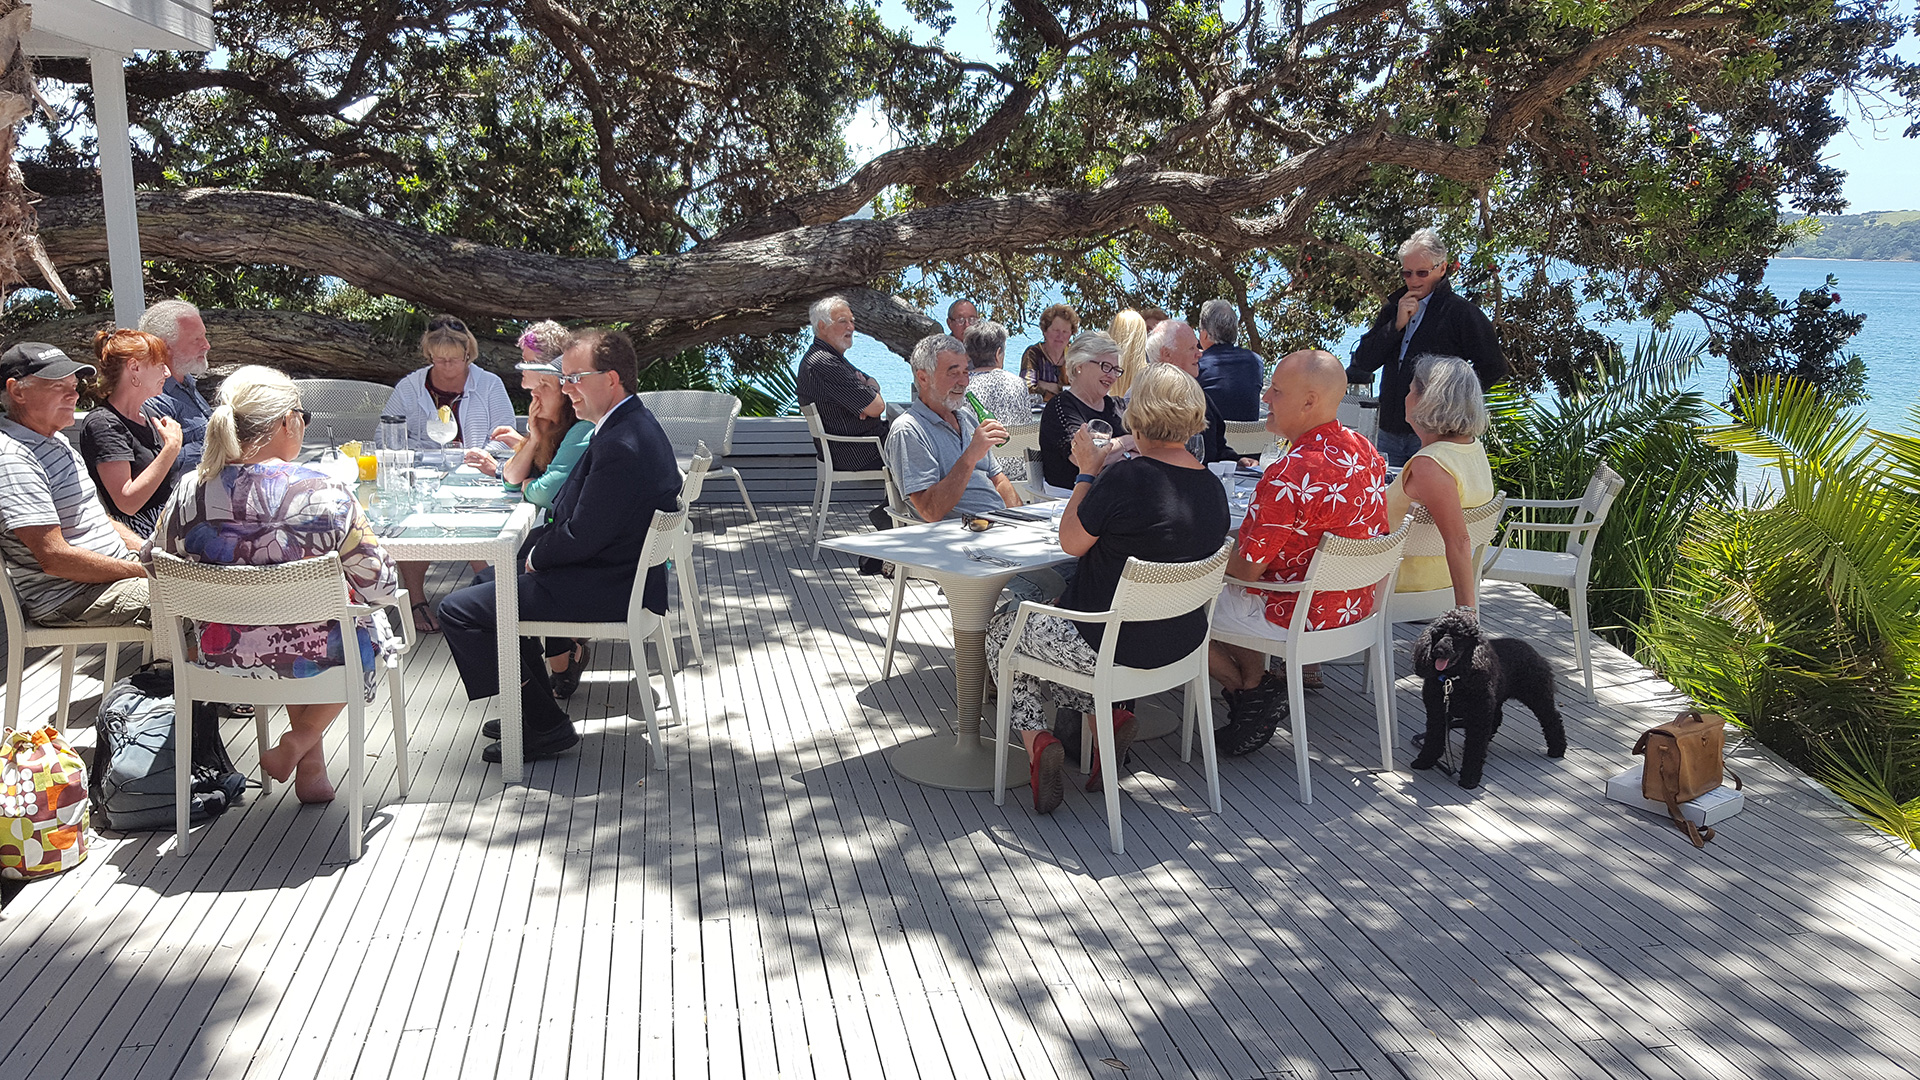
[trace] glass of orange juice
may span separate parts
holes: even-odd
[[[358,458],[358,472],[359,480],[363,482],[375,481],[377,477],[378,465],[376,456],[371,453],[363,453]]]

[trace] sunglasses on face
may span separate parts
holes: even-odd
[[[1438,272],[1434,269],[1409,270],[1403,269],[1401,275],[1403,279],[1425,279],[1431,274]]]
[[[298,415],[302,422],[303,426],[310,426],[312,415],[310,411],[304,408],[295,408],[290,415]]]
[[[430,330],[446,328],[461,333],[467,333],[467,327],[461,320],[448,316],[439,316],[431,320],[428,325]]]
[[[560,384],[564,386],[574,385],[587,376],[603,373],[598,370],[589,370],[587,371],[561,374],[557,377]]]

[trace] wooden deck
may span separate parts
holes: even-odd
[[[414,793],[399,801],[385,723],[369,720],[377,810],[363,861],[345,863],[344,807],[300,808],[285,787],[202,829],[191,858],[173,857],[170,833],[99,837],[82,868],[20,890],[0,916],[0,1073],[8,1077],[1156,1077],[1805,1077],[1819,1080],[1920,1075],[1920,872],[1793,771],[1750,747],[1736,750],[1749,806],[1702,852],[1662,819],[1603,800],[1637,730],[1672,715],[1671,689],[1615,651],[1600,649],[1602,705],[1564,692],[1572,750],[1551,762],[1525,709],[1511,710],[1478,792],[1404,769],[1418,691],[1400,651],[1401,770],[1381,775],[1357,669],[1337,669],[1310,704],[1316,803],[1296,802],[1289,742],[1222,765],[1226,813],[1206,813],[1200,773],[1166,742],[1142,743],[1123,788],[1128,854],[1110,856],[1099,802],[1073,789],[1057,814],[1036,819],[1014,793],[1006,805],[896,780],[883,755],[898,742],[947,727],[951,700],[944,607],[931,585],[912,586],[901,673],[877,682],[889,583],[797,545],[806,511],[767,505],[757,525],[729,506],[698,511],[709,656],[680,681],[690,720],[669,732],[669,769],[648,771],[644,738],[629,735],[625,650],[603,648],[572,708],[587,735],[577,753],[532,766],[528,786],[506,789],[478,756],[487,702],[467,703],[438,637],[411,658]],[[1529,593],[1493,586],[1486,617],[1570,667],[1570,622]],[[98,650],[83,657],[76,741],[90,746]],[[26,716],[50,712],[57,664],[34,656]],[[255,760],[250,724],[228,722],[226,738],[244,769]],[[345,732],[329,739],[338,778]]]

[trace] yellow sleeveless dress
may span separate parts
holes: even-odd
[[[1483,443],[1477,439],[1467,443],[1439,441],[1424,447],[1413,456],[1430,458],[1453,476],[1460,492],[1463,510],[1479,507],[1492,500],[1495,493],[1490,467]],[[1396,592],[1417,592],[1450,587],[1451,577],[1446,558],[1439,556],[1403,558],[1396,583]],[[1414,504],[1403,490],[1404,469],[1394,480],[1385,493],[1389,526],[1396,529]]]

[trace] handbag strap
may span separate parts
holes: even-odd
[[[1697,826],[1681,812],[1675,794],[1679,786],[1678,765],[1675,755],[1660,755],[1660,766],[1662,778],[1666,781],[1665,801],[1671,818],[1678,828],[1687,834],[1695,849],[1701,849],[1717,835],[1713,828]]]

